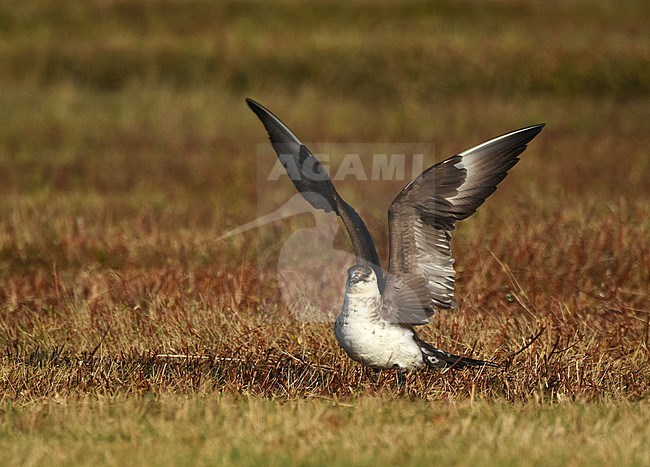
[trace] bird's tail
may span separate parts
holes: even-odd
[[[422,354],[423,359],[427,366],[440,369],[449,368],[459,369],[469,367],[482,367],[486,366],[491,367],[499,367],[499,365],[495,363],[471,358],[454,355],[438,349],[425,342],[418,339],[418,343]]]

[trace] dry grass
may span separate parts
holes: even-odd
[[[503,419],[527,417],[532,402],[559,402],[556,414],[595,410],[585,420],[611,416],[645,420],[650,380],[650,241],[649,76],[645,2],[591,4],[576,1],[543,7],[528,1],[438,3],[384,2],[345,7],[335,1],[303,8],[295,2],[141,2],[125,1],[56,5],[45,2],[0,7],[0,119],[0,380],[4,432],[11,439],[27,432],[37,438],[52,429],[37,421],[57,403],[90,407],[88,431],[108,415],[94,404],[116,404],[118,420],[153,396],[171,411],[183,395],[231,420],[247,400],[263,413],[279,399],[298,405],[303,398],[325,398],[360,406],[397,399],[395,410],[406,411],[412,398],[436,401],[465,400],[492,401],[463,415],[473,419],[503,409]],[[224,242],[216,237],[258,215],[256,144],[264,141],[263,129],[242,103],[246,94],[259,99],[283,117],[306,141],[435,143],[438,159],[508,130],[545,120],[548,125],[495,195],[455,235],[460,310],[440,313],[423,334],[446,350],[508,362],[507,369],[399,375],[367,371],[345,357],[334,340],[330,324],[297,323],[280,299],[275,261],[286,238],[310,219],[291,219]],[[346,183],[340,190],[361,211],[385,254],[385,210],[399,187]],[[613,456],[624,461],[644,463],[648,452],[632,457]],[[51,416],[60,421],[78,411],[65,408]],[[326,409],[311,401],[305,417]],[[96,435],[113,441],[124,435],[107,431]],[[539,337],[515,359],[510,357],[539,333]],[[336,244],[349,251],[346,237],[339,236]],[[12,460],[29,461],[18,448]],[[506,410],[503,401],[525,403]],[[568,401],[597,402],[573,407]],[[330,421],[315,424],[327,432]],[[601,462],[609,454],[595,450]],[[465,440],[482,435],[468,431]]]

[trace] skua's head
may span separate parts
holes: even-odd
[[[348,269],[348,278],[346,284],[346,291],[353,293],[375,293],[378,289],[377,278],[375,273],[372,268],[364,265],[356,265]]]

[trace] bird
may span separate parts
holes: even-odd
[[[366,366],[377,369],[415,370],[499,366],[493,362],[455,355],[437,348],[421,339],[415,328],[429,323],[436,310],[455,309],[454,292],[455,269],[450,244],[456,223],[471,216],[506,176],[530,141],[541,132],[545,124],[532,125],[507,133],[452,156],[426,169],[397,195],[388,210],[389,240],[388,270],[384,274],[372,238],[362,218],[340,195],[321,163],[283,122],[260,103],[247,97],[246,103],[262,122],[277,156],[300,194],[316,209],[334,213],[340,217],[349,235],[357,263],[348,269],[342,309],[334,323],[334,334],[339,344],[350,358]]]

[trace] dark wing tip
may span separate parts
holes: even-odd
[[[523,128],[512,133],[519,134],[525,145],[529,142],[539,134],[545,126],[545,122],[540,124],[538,124]]]
[[[269,110],[259,103],[252,99],[247,97],[245,101],[249,108],[263,121],[269,114],[277,119]]]
[[[502,135],[459,153],[461,157],[479,158],[501,152],[506,151],[513,157],[517,156],[526,149],[528,143],[540,133],[546,124],[543,123],[518,129]],[[514,148],[521,148],[517,151],[513,151]]]
[[[246,96],[245,101],[250,108],[252,109],[256,107],[263,107],[263,106],[254,100]]]
[[[534,134],[534,136],[535,136],[541,132],[542,130],[546,125],[546,123],[542,123],[534,125],[524,128],[524,130],[527,130]]]
[[[502,136],[507,137],[513,137],[517,134],[519,140],[524,144],[526,144],[539,134],[545,126],[545,123],[541,123],[516,130]],[[497,140],[500,138],[494,138]]]
[[[275,115],[269,110],[262,105],[250,98],[246,98],[245,101],[249,107],[261,121],[267,131],[270,140],[279,156],[285,153],[297,153],[293,155],[296,156],[302,144],[296,135]]]

